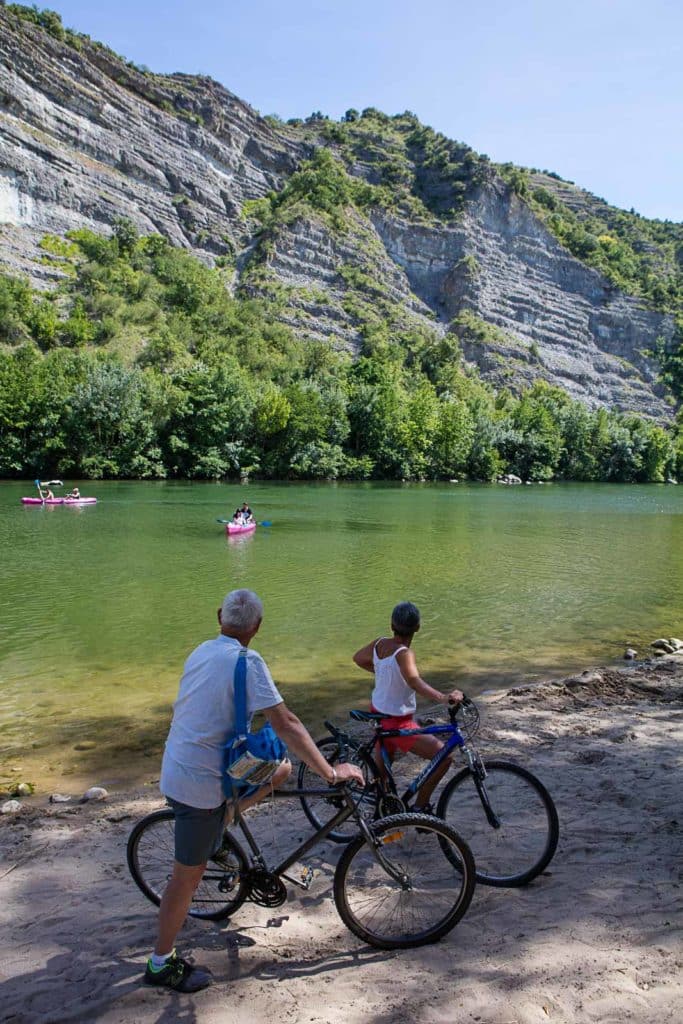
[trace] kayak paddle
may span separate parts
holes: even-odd
[[[217,518],[216,522],[223,524],[229,524],[234,523],[232,519]],[[255,524],[264,527],[270,527],[273,523],[270,521],[262,521]]]

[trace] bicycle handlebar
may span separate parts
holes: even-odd
[[[455,722],[458,711],[462,708],[475,707],[474,703],[467,695],[463,694],[462,700],[456,701],[449,698],[448,707],[449,715],[451,722]]]

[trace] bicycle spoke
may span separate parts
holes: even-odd
[[[544,870],[555,852],[558,835],[557,814],[550,796],[540,782],[528,771],[509,762],[493,761],[487,763],[487,773],[481,793],[477,788],[471,773],[465,770],[448,783],[439,802],[438,814],[460,831],[471,847],[477,866],[477,878],[484,883],[503,886],[525,885]],[[491,824],[486,813],[486,804],[497,820],[497,827]]]
[[[171,875],[175,855],[174,818],[171,809],[150,814],[134,829],[128,844],[128,864],[134,879],[145,895],[158,905]],[[221,854],[221,863],[210,861],[194,895],[189,912],[191,916],[212,919],[221,919],[237,908],[246,897],[246,885],[243,874],[248,864],[241,849],[225,839]]]
[[[384,948],[395,948],[416,945],[435,940],[455,925],[468,905],[473,887],[473,866],[469,852],[460,839],[445,824],[417,815],[399,815],[376,823],[372,830],[380,841],[380,858],[370,844],[357,839],[346,852],[339,864],[340,882],[335,875],[335,896],[340,913],[348,926],[366,941]],[[448,846],[450,856],[444,856],[443,844]],[[391,874],[384,865],[383,860],[391,866]]]
[[[365,756],[356,748],[329,736],[317,742],[317,746],[330,764],[334,765],[345,759],[361,767],[366,780],[366,786],[363,788],[354,783],[347,787],[353,798],[362,817],[368,821],[374,819],[377,800],[376,788],[372,783],[372,771]],[[321,796],[307,795],[301,798],[303,809],[314,828],[320,828],[339,812],[344,805],[344,798],[332,788],[329,795]],[[359,832],[356,818],[352,817],[328,834],[329,839],[335,842],[347,842]],[[314,789],[320,787],[320,778],[302,762],[299,769],[298,784],[301,789]]]

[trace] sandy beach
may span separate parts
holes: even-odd
[[[0,1020],[18,1023],[75,1021],[132,1024],[285,1022],[319,1024],[438,1024],[455,1021],[488,1024],[543,1024],[547,1022],[669,1024],[683,1020],[683,869],[680,858],[683,821],[680,768],[683,749],[683,658],[674,655],[622,670],[594,668],[566,680],[492,694],[481,699],[483,725],[477,744],[483,754],[502,754],[531,768],[545,782],[557,804],[562,834],[556,855],[547,872],[524,890],[477,888],[467,916],[440,943],[405,952],[383,952],[364,945],[344,928],[332,902],[331,879],[340,846],[319,846],[308,861],[318,872],[308,893],[293,891],[284,906],[268,910],[247,902],[227,924],[187,922],[178,947],[214,971],[215,985],[192,997],[144,988],[140,981],[155,929],[155,908],[144,900],[127,873],[124,844],[135,820],[164,802],[152,784],[133,792],[114,793],[103,803],[48,805],[44,797],[27,801],[20,812],[0,818]],[[309,829],[297,802],[261,807],[255,816],[259,833],[284,851]]]

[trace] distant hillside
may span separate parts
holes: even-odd
[[[63,25],[54,12],[0,4],[0,262],[11,276],[0,290],[0,337],[13,364],[27,342],[64,370],[64,348],[73,354],[70,387],[82,386],[97,359],[114,360],[124,374],[144,374],[140,387],[159,414],[144,443],[152,454],[136,464],[132,445],[124,461],[80,453],[75,464],[90,473],[217,475],[249,465],[273,475],[489,476],[516,465],[524,430],[535,431],[546,413],[559,432],[545,453],[523,465],[537,479],[560,474],[591,479],[660,478],[675,471],[676,457],[661,450],[650,459],[638,423],[672,424],[683,385],[682,225],[648,220],[616,209],[550,173],[491,163],[487,157],[422,125],[415,115],[349,110],[339,123],[318,112],[289,122],[262,116],[222,86],[204,76],[156,75]],[[246,417],[260,416],[261,441],[252,452],[231,450],[233,424],[193,457],[189,437],[165,433],[190,385],[181,381],[229,352],[256,389]],[[601,411],[635,417],[625,429],[638,454],[630,469],[617,468],[609,453],[617,435],[591,419],[570,441],[566,419],[579,401],[590,419]],[[301,441],[308,400],[281,390],[326,373],[324,428]],[[468,416],[450,433],[461,442],[458,456],[428,451],[430,432],[449,402],[464,401]],[[421,393],[429,408],[413,453],[393,402],[416,402]],[[39,463],[47,436],[16,442],[24,453],[8,459],[6,473]],[[587,467],[572,461],[594,427],[602,438],[604,462]],[[377,421],[375,442],[362,432],[379,393],[393,397]],[[272,386],[270,412],[281,425],[270,433],[256,395],[267,380]],[[532,393],[544,411],[533,428],[515,413]],[[475,424],[491,426],[482,455],[472,455]],[[279,443],[299,416],[301,449]],[[74,438],[66,427],[57,461],[66,459]],[[171,247],[189,252],[201,262],[183,262]],[[394,413],[396,433],[379,436]],[[201,316],[194,302],[205,303],[214,321]],[[405,455],[391,455],[391,436]],[[334,407],[343,426],[335,434]]]

